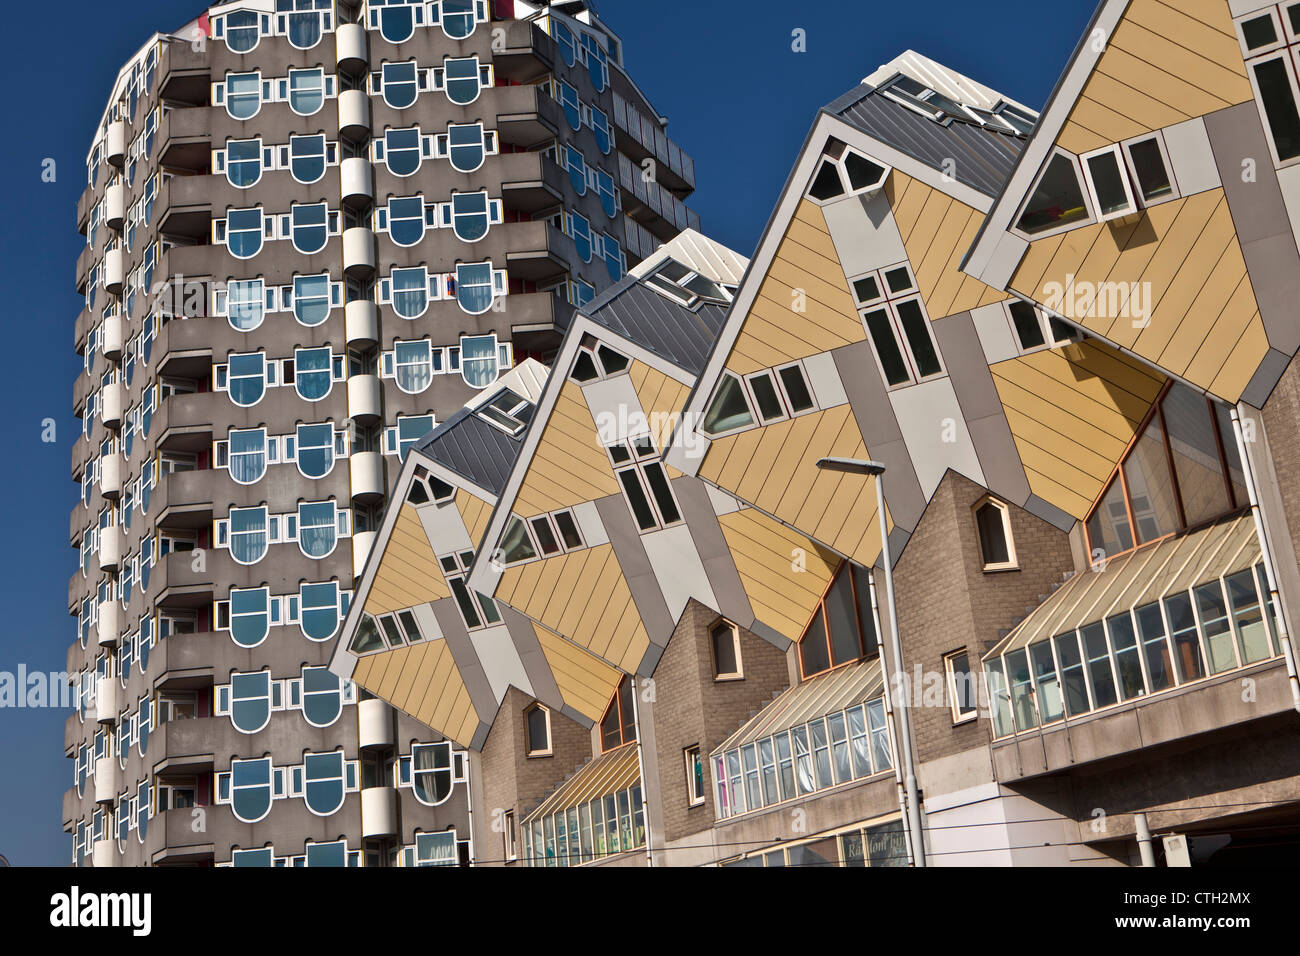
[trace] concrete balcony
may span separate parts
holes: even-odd
[[[82,799],[78,794],[75,785],[62,793],[62,825],[64,832],[72,832],[75,822],[81,811]]]
[[[371,424],[383,417],[382,390],[378,376],[370,374],[353,376],[347,381],[348,397],[348,416],[360,424]]]
[[[369,160],[361,157],[351,157],[341,161],[340,170],[341,202],[351,205],[366,205],[374,199],[373,168]]]
[[[183,169],[198,172],[210,172],[211,160],[211,131],[209,110],[205,108],[176,108],[168,111],[159,128],[156,148],[159,165],[174,169]]]
[[[126,215],[126,198],[125,187],[121,182],[108,187],[105,194],[105,223],[113,230],[120,231]]]
[[[363,90],[345,90],[340,92],[337,99],[339,132],[341,136],[357,139],[369,136],[371,129],[371,117],[369,95]]]
[[[210,69],[211,54],[206,50],[195,50],[190,43],[177,41],[165,44],[159,67],[159,99],[176,105],[207,106],[209,101],[211,80]]]
[[[209,244],[211,235],[213,179],[203,175],[175,176],[162,188],[155,203],[155,214],[159,230],[168,235],[197,240],[200,245]]]
[[[361,791],[362,838],[386,837],[396,835],[398,831],[397,818],[397,796],[396,789],[392,787],[375,787]]]
[[[98,604],[96,618],[96,643],[101,647],[115,647],[121,635],[122,610],[119,603],[115,601],[109,601]]]
[[[379,310],[374,302],[367,300],[357,300],[346,303],[345,310],[346,339],[348,345],[373,345],[379,340]]]
[[[559,59],[554,41],[541,28],[529,21],[518,20],[493,23],[494,29],[501,29],[504,35],[500,43],[494,43],[493,62],[498,81],[508,80],[523,84],[535,82],[554,70]]]
[[[123,396],[124,390],[121,382],[112,382],[102,388],[100,394],[101,419],[107,428],[116,429],[120,426],[123,412]]]
[[[100,459],[100,493],[104,498],[115,501],[120,497],[122,489],[123,460],[120,454],[109,454]]]
[[[567,174],[553,161],[540,152],[508,154],[494,158],[501,181],[501,195],[506,209],[530,216],[555,206],[565,201],[568,178]]]
[[[111,360],[116,361],[121,358],[124,346],[124,320],[120,314],[105,315],[101,327],[101,347],[105,356]]]
[[[559,133],[562,124],[567,125],[560,106],[540,85],[496,87],[483,93],[486,100],[484,112],[497,114],[497,129],[502,143],[529,149],[553,140]]]
[[[121,527],[114,525],[100,529],[99,536],[98,566],[101,571],[115,571],[121,563],[123,547],[123,539]]]
[[[126,123],[122,120],[118,120],[109,124],[105,134],[103,154],[107,162],[120,168],[124,165],[126,148]]]
[[[111,295],[119,295],[124,287],[125,275],[123,253],[120,248],[110,250],[105,253],[102,266],[102,281],[104,289]]]
[[[215,393],[200,393],[176,394],[167,397],[154,415],[150,433],[157,436],[156,444],[158,448],[172,451],[199,452],[209,449],[213,440],[213,405],[225,397]]]
[[[353,572],[354,580],[359,580],[362,576],[366,562],[373,548],[377,532],[370,531],[357,533],[352,536]]]
[[[368,227],[353,227],[342,233],[344,272],[351,277],[366,277],[374,274],[376,266],[376,256],[375,233]]]
[[[363,25],[356,23],[338,24],[335,34],[336,52],[336,61],[340,71],[351,72],[368,69],[369,63],[367,33]]]
[[[83,307],[79,313],[74,325],[74,346],[78,356],[84,356],[90,332],[99,319],[98,315],[90,310],[83,302]]]
[[[120,792],[122,776],[120,764],[117,757],[110,756],[95,760],[93,779],[94,785],[94,802],[102,804],[115,802]]]
[[[383,456],[377,452],[361,452],[352,454],[350,461],[351,496],[355,501],[372,501],[384,497],[386,490]]]
[[[223,471],[206,469],[172,473],[163,477],[152,490],[148,517],[159,525],[176,530],[197,530],[211,526],[213,518],[213,503],[220,490],[228,489],[230,485],[228,475]]]
[[[121,685],[119,679],[115,677],[101,677],[96,679],[95,700],[95,716],[98,723],[113,723],[117,721],[120,710],[120,695]]]
[[[377,697],[359,701],[357,708],[359,731],[358,745],[362,749],[381,747],[392,747],[394,743],[393,724],[393,710],[389,704]]]

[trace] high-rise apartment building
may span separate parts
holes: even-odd
[[[693,165],[623,66],[621,40],[584,4],[465,0],[244,0],[216,5],[176,33],[154,35],[120,72],[93,140],[77,222],[87,241],[76,272],[86,305],[75,326],[83,366],[74,401],[84,426],[71,463],[83,491],[69,526],[81,559],[68,593],[78,632],[67,656],[79,703],[64,736],[75,770],[62,815],[79,865],[405,865],[467,862],[473,857],[465,748],[330,673],[326,664],[406,451],[441,423],[502,385],[535,400],[536,362],[552,359],[574,312],[697,219],[683,203],[694,188]]]

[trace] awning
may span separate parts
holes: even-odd
[[[520,822],[524,824],[586,804],[594,800],[632,788],[640,783],[640,772],[637,743],[631,742],[604,754],[582,767]]]
[[[1253,515],[1249,511],[1183,535],[1168,537],[1108,561],[1103,570],[1079,571],[983,657],[987,660],[1108,618],[1111,614],[1152,603],[1165,597],[1252,567],[1261,556]]]
[[[814,677],[783,692],[725,740],[713,753],[723,753],[803,724],[820,717],[842,711],[857,704],[881,696],[884,686],[880,657],[876,656]]]

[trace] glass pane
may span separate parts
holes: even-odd
[[[917,299],[912,299],[899,303],[895,306],[917,368],[918,375],[923,378],[939,374],[942,370],[929,330],[928,323]]]
[[[1005,531],[1002,510],[992,503],[986,503],[978,509],[976,515],[984,565],[996,565],[1009,563],[1010,557]]]
[[[1110,618],[1106,623],[1114,656],[1119,685],[1119,692],[1121,699],[1127,701],[1143,694],[1145,687],[1137,639],[1130,614],[1125,613]]]
[[[1175,660],[1180,682],[1185,682],[1203,677],[1205,673],[1194,615],[1190,598],[1185,592],[1165,599],[1165,608],[1172,634]]]
[[[1144,201],[1151,202],[1164,198],[1172,193],[1172,186],[1158,142],[1154,138],[1130,145],[1128,150],[1136,176],[1140,193]]]
[[[832,664],[839,665],[859,658],[861,654],[849,566],[845,566],[838,575],[826,597],[825,602],[830,633]]]
[[[718,433],[749,426],[754,423],[739,380],[731,376],[724,376],[723,381],[702,423],[703,431],[710,433]]]
[[[1100,211],[1103,216],[1120,213],[1132,208],[1125,189],[1124,176],[1119,167],[1117,155],[1113,150],[1086,159],[1088,171],[1100,205]]]
[[[1284,161],[1300,156],[1300,119],[1284,60],[1280,57],[1253,65],[1261,99],[1279,159]]]
[[[1243,663],[1248,664],[1263,660],[1272,654],[1268,635],[1252,572],[1248,569],[1227,577],[1226,582]]]
[[[1021,731],[1038,727],[1037,711],[1032,693],[1027,652],[1022,649],[1006,655],[1007,676],[1011,686],[1011,697],[1016,730]]]
[[[1030,647],[1039,711],[1044,724],[1061,718],[1063,714],[1063,703],[1051,645],[1045,642]]]
[[[806,678],[830,668],[830,660],[826,639],[825,622],[822,612],[819,608],[800,643],[800,655],[803,673]]]
[[[1059,153],[1054,155],[1023,213],[1017,227],[1021,231],[1032,234],[1086,219],[1088,214],[1080,182],[1072,161]]]
[[[1035,308],[1028,303],[1021,301],[1016,301],[1009,304],[1009,309],[1022,350],[1026,351],[1046,345],[1042,328]]]
[[[1233,634],[1224,597],[1219,582],[1215,581],[1196,588],[1195,594],[1204,632],[1211,673],[1220,673],[1237,666]]]
[[[1158,604],[1150,604],[1135,610],[1152,692],[1160,691],[1173,684],[1172,664],[1162,615]]]
[[[1089,546],[1095,553],[1089,557],[1095,560],[1097,551],[1102,551],[1101,557],[1118,554],[1134,547],[1121,481],[1115,479],[1087,522]]]
[[[1162,407],[1186,519],[1189,526],[1199,524],[1231,510],[1215,432],[1216,425],[1205,397],[1180,384],[1175,384],[1165,398]]]
[[[1099,708],[1109,706],[1115,703],[1117,699],[1114,679],[1103,623],[1093,623],[1079,630],[1083,648],[1087,659],[1095,706]]]
[[[1157,415],[1134,446],[1124,466],[1138,543],[1145,543],[1177,530],[1179,526],[1178,513],[1164,445],[1163,433]]]
[[[1082,659],[1079,648],[1078,636],[1073,632],[1058,635],[1053,639],[1060,665],[1067,714],[1072,717],[1088,711],[1090,706]]]
[[[1235,433],[1229,411],[1218,403],[1212,403],[1225,456],[1228,466],[1228,474],[1231,482],[1236,508],[1243,508],[1249,504],[1249,498],[1245,483],[1244,474]]]
[[[875,349],[888,384],[892,386],[902,384],[911,380],[911,375],[896,338],[893,327],[886,310],[882,309],[865,314],[864,320],[872,338]]]

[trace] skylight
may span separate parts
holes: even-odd
[[[653,273],[644,279],[646,283],[665,296],[691,309],[705,303],[727,306],[734,297],[735,287],[721,284],[710,278],[687,267],[676,260],[668,259]]]
[[[531,419],[535,407],[530,402],[507,387],[478,408],[477,412],[483,419],[512,437],[519,437]]]

